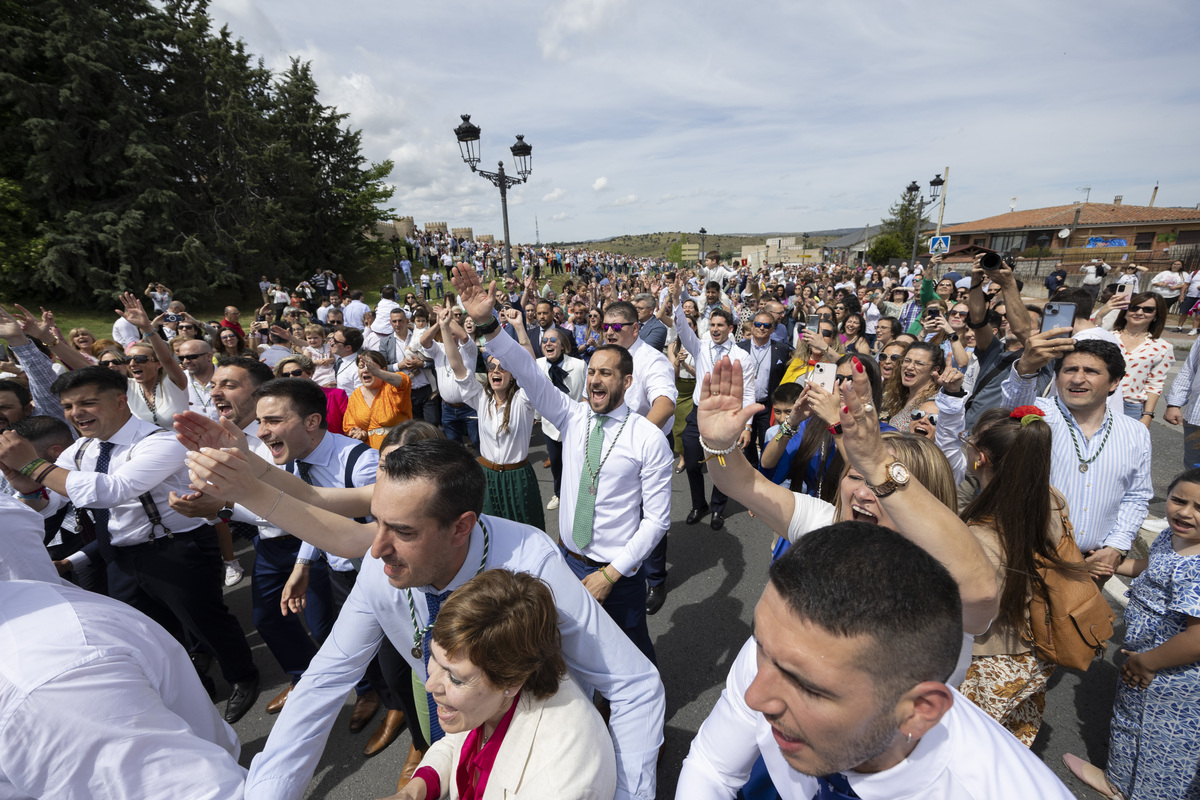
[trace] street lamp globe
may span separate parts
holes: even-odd
[[[481,129],[477,126],[470,122],[470,115],[460,115],[462,120],[461,124],[454,129],[460,147],[461,155],[464,161],[474,172],[480,160],[479,145]]]
[[[532,146],[524,141],[523,135],[516,135],[517,141],[512,145],[511,150],[518,175],[519,175],[524,183],[531,172],[531,158]]]
[[[930,195],[931,201],[936,201],[940,195],[944,180],[941,176],[941,174],[937,174],[929,183],[930,189]]]
[[[919,194],[920,190],[919,184],[914,180],[906,188],[906,192],[914,195]]]

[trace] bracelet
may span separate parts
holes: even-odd
[[[709,459],[704,460],[706,461],[711,460],[712,457],[716,457],[720,466],[724,467],[725,463],[724,456],[729,454],[737,449],[737,441],[728,448],[722,451],[714,450],[708,447],[701,436],[698,436],[699,442],[704,452],[711,454]]]
[[[280,490],[275,502],[270,510],[261,517],[265,520],[268,519],[271,514],[275,511],[278,505],[284,494],[284,490]]]
[[[1155,416],[1156,415],[1152,412],[1143,412],[1141,416],[1145,418],[1147,416],[1154,420]]]
[[[48,464],[38,475],[33,477],[33,480],[39,483],[44,483],[44,479],[52,470],[56,468],[56,464]]]
[[[48,462],[44,459],[39,457],[31,461],[19,469],[19,473],[25,477],[32,478],[34,472],[40,467]]]
[[[786,419],[785,419],[780,422],[779,429],[776,438],[788,438],[794,435],[798,429],[790,425]]]
[[[48,495],[45,488],[39,488],[36,492],[30,493],[18,493],[18,498],[22,500],[34,501],[37,500],[48,500]]]
[[[841,423],[838,423],[834,425],[828,426],[828,431],[833,435],[842,435],[843,431]]]
[[[297,558],[294,563],[295,566],[309,566],[314,562],[310,559],[304,558]]]
[[[608,565],[605,565],[605,567],[602,567],[599,571],[602,575],[611,585],[615,585],[616,581],[614,580],[607,574],[606,569]]]

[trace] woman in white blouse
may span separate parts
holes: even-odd
[[[129,345],[126,349],[129,374],[127,396],[130,411],[138,418],[173,432],[173,416],[188,411],[189,403],[187,376],[165,340],[155,333],[150,319],[135,296],[126,292],[122,297],[125,308],[124,318],[136,326],[143,334],[143,340]]]
[[[465,366],[457,347],[445,348],[447,361],[463,394],[463,400],[478,412],[479,460],[488,481],[483,513],[493,515],[545,529],[545,519],[538,481],[528,456],[535,413],[532,403],[510,373],[500,367],[499,362],[492,358],[487,359],[487,376],[483,385],[475,378],[474,365]],[[533,354],[520,313],[517,309],[507,309],[505,319],[516,334],[518,342]],[[451,341],[449,309],[435,308],[445,341]]]

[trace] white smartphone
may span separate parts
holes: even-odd
[[[832,395],[835,391],[836,379],[836,364],[826,362],[822,362],[815,365],[808,374],[808,383],[814,383],[820,386]]]

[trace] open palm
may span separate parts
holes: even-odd
[[[452,282],[459,295],[459,300],[468,315],[475,319],[485,319],[491,316],[495,303],[495,285],[494,280],[485,291],[481,281],[476,272],[462,264],[453,268]]]
[[[697,412],[697,423],[700,435],[711,450],[724,450],[735,445],[749,421],[763,406],[757,403],[743,408],[743,379],[741,362],[733,363],[727,357],[721,359],[704,379]]]

